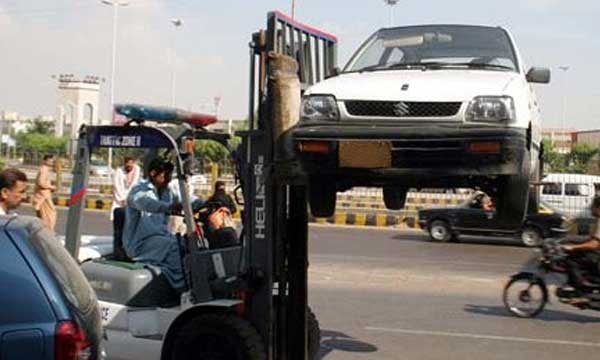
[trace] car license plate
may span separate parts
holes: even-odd
[[[392,163],[391,150],[391,143],[386,141],[340,141],[339,146],[339,166],[347,168],[390,168]]]

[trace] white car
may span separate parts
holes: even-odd
[[[543,179],[540,191],[542,200],[547,202],[563,213],[576,218],[592,218],[590,206],[595,196],[600,195],[600,176],[587,175],[581,174],[571,174],[557,173],[555,174],[549,174]]]
[[[336,191],[344,191],[354,186],[383,186],[385,205],[392,210],[404,207],[408,188],[451,187],[479,188],[495,197],[499,214],[504,214],[508,223],[521,225],[527,206],[530,180],[537,181],[540,173],[541,135],[540,110],[531,83],[548,83],[551,77],[548,69],[526,67],[509,32],[499,27],[452,25],[427,25],[380,29],[359,47],[343,70],[334,76],[307,89],[302,99],[300,124],[293,132],[300,158],[310,177],[309,202],[314,216],[331,216],[335,210]]]

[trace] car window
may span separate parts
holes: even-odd
[[[600,183],[594,183],[594,192],[596,196],[600,196]]]
[[[35,223],[30,228],[30,241],[36,249],[44,261],[59,283],[69,302],[83,314],[87,314],[93,308],[95,300],[95,296],[91,288],[76,262],[57,239],[52,232],[48,230],[39,223]]]
[[[543,185],[543,188],[542,193],[546,195],[561,195],[562,193],[561,183],[550,183],[552,184],[547,184]]]
[[[416,26],[385,29],[380,30],[363,45],[351,59],[345,69],[347,71],[357,71],[374,66],[384,66],[399,63],[408,63],[444,62],[452,64],[499,65],[518,72],[517,59],[511,42],[506,32],[500,28],[456,25],[431,25],[429,26]],[[390,56],[389,49],[401,50],[403,55],[398,62],[395,57]]]
[[[54,317],[47,298],[31,269],[12,241],[3,230],[0,234],[0,290],[0,327],[7,324],[14,324],[38,322],[52,321]],[[25,232],[22,232],[23,236],[27,236]]]
[[[589,186],[585,184],[565,184],[565,195],[570,196],[587,196],[590,194],[589,190]]]

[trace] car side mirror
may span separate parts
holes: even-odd
[[[535,83],[548,84],[550,81],[551,77],[551,73],[549,69],[548,68],[532,67],[527,73],[526,77],[527,81],[531,83]]]

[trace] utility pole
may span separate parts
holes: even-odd
[[[562,111],[561,122],[562,138],[565,138],[567,134],[566,133],[566,111],[567,103],[566,98],[568,89],[567,88],[568,83],[567,80],[567,73],[571,66],[567,65],[562,65],[564,66],[559,66],[558,68],[563,71],[564,75],[563,81],[562,98]]]
[[[295,15],[296,1],[294,0],[292,0],[291,9],[291,15],[293,21],[295,19]]]

